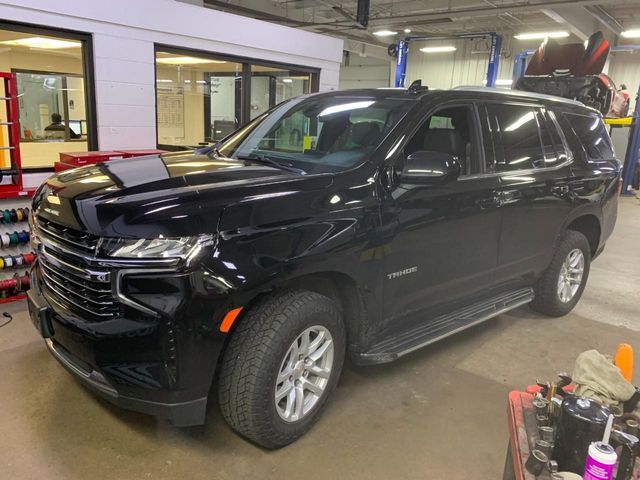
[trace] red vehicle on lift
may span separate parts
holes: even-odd
[[[576,100],[596,109],[607,117],[623,117],[628,115],[630,97],[624,84],[618,90],[612,79],[602,72],[610,50],[610,45],[601,32],[596,32],[584,43],[574,43],[562,45],[548,37],[536,51],[530,61],[523,77],[518,80],[514,89],[554,95]]]

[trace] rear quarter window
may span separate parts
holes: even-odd
[[[583,151],[587,159],[594,161],[615,159],[615,155],[610,137],[600,116],[594,113],[584,115],[564,112],[556,115],[560,118],[560,123],[571,149],[575,152]]]

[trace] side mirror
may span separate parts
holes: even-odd
[[[460,164],[453,155],[440,152],[423,150],[412,153],[405,159],[401,177],[402,183],[411,184],[419,184],[444,183],[455,180],[459,177],[461,170]]]

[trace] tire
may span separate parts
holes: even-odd
[[[223,358],[219,376],[218,391],[220,410],[227,423],[237,432],[254,443],[269,449],[279,448],[288,445],[306,433],[317,420],[338,382],[345,356],[345,332],[340,309],[331,299],[313,292],[300,290],[277,294],[264,299],[248,311],[233,334]],[[324,342],[316,351],[326,348],[319,364],[313,363],[310,368],[322,366],[322,362],[328,362],[332,344],[331,365],[323,375],[329,378],[314,375],[311,371],[301,372],[308,364],[299,359],[295,364],[299,366],[290,370],[295,354],[303,351],[301,335],[310,330],[309,342],[313,346],[315,340]],[[309,403],[315,398],[308,383],[315,382],[323,383],[323,389],[310,407],[297,418],[295,414],[299,404],[291,399],[291,391],[277,403],[276,398],[276,384],[285,376],[281,389],[294,384],[308,386],[291,388],[297,401],[298,388],[302,388],[305,404],[308,395]],[[287,421],[285,416],[291,400],[291,416]],[[298,350],[293,350],[295,340]],[[331,339],[329,347],[323,347]]]
[[[591,258],[591,249],[587,238],[580,232],[568,230],[559,244],[548,268],[535,286],[535,299],[529,304],[534,311],[553,317],[560,317],[570,312],[578,302],[584,290],[588,278]],[[572,258],[579,259],[578,251],[582,254],[583,262],[583,271],[577,289],[569,297],[566,281],[564,290],[560,293],[560,278],[565,262],[570,254],[575,254]],[[563,301],[562,295],[566,295]]]

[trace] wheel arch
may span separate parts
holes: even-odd
[[[578,215],[574,218],[566,225],[565,230],[572,230],[583,234],[587,239],[589,243],[591,251],[591,257],[593,258],[597,254],[600,244],[602,229],[600,219],[593,213]]]
[[[219,359],[218,364],[222,361],[228,344],[237,328],[243,321],[246,313],[267,296],[283,292],[295,290],[309,290],[325,296],[335,301],[341,311],[347,337],[346,342],[348,350],[352,350],[362,344],[364,336],[367,331],[367,308],[364,295],[355,279],[345,273],[336,271],[325,271],[321,272],[307,273],[297,276],[289,277],[280,282],[270,285],[268,289],[260,290],[242,302],[243,309],[227,334],[224,343]]]

